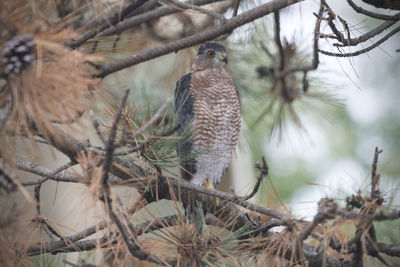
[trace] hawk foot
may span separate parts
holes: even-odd
[[[205,184],[204,182],[204,186],[208,188],[213,189],[215,190],[214,186],[210,183],[209,179],[206,179]],[[216,206],[219,207],[220,203],[218,196],[216,199]]]

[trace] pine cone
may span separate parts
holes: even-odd
[[[28,68],[36,58],[36,50],[35,52],[36,45],[31,35],[25,34],[27,35],[17,35],[8,41],[4,43],[4,44],[1,56],[1,60],[3,67],[3,74],[7,76],[11,74],[20,74],[22,70],[24,70]]]

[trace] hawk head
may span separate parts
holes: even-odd
[[[199,71],[211,68],[214,69],[221,68],[225,67],[228,61],[226,48],[222,45],[217,43],[208,42],[201,45],[195,58],[192,67],[193,70]]]

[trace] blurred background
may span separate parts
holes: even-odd
[[[289,209],[296,217],[310,220],[316,212],[317,202],[324,196],[332,197],[344,206],[345,197],[360,191],[365,193],[369,192],[372,160],[376,146],[383,150],[378,165],[378,171],[381,175],[380,188],[388,208],[400,208],[400,51],[400,36],[397,34],[372,51],[354,58],[339,58],[320,55],[320,64],[317,70],[308,73],[309,81],[307,93],[294,92],[298,95],[290,104],[279,99],[273,91],[273,76],[265,72],[273,63],[267,51],[277,53],[273,41],[273,20],[271,15],[237,29],[225,39],[217,40],[229,48],[229,68],[240,95],[243,121],[240,140],[232,165],[219,188],[225,191],[233,191],[239,195],[244,195],[253,189],[257,173],[253,166],[265,155],[269,168],[269,176],[262,184],[260,191],[252,201],[264,206],[277,209]],[[108,113],[112,105],[118,103],[125,88],[131,88],[129,102],[137,108],[135,120],[139,122],[150,118],[167,99],[172,100],[176,82],[189,71],[197,46],[161,57],[118,72],[104,79],[102,86],[112,89],[104,102],[96,103],[97,117],[104,122],[109,121]],[[104,49],[104,59],[123,58],[136,52],[144,50],[210,26],[207,15],[186,11],[181,14],[167,16],[153,23],[147,23],[119,36],[118,43],[113,36],[84,47],[88,51],[96,45],[98,50]],[[83,185],[59,185],[50,181],[43,187],[42,209],[44,215],[65,226],[65,230],[73,232],[105,216],[100,207],[94,208],[89,200],[87,187]],[[311,14],[318,11],[319,1],[306,1],[281,11],[281,37],[293,52],[293,61],[299,64],[308,64],[312,57],[313,32],[316,18]],[[332,9],[349,23],[351,33],[357,36],[375,27],[381,22],[356,13],[343,1],[328,1]],[[400,244],[400,221],[375,223],[379,241]],[[39,157],[37,161],[49,166],[59,166],[66,159],[53,151],[50,155],[45,147],[42,154],[48,154],[47,158]],[[230,18],[232,11],[229,0],[210,6]],[[82,130],[81,140],[89,138],[93,145],[100,144],[95,132]],[[152,207],[157,214],[166,215],[172,210],[165,210],[166,204]],[[256,1],[244,1],[240,6],[239,13],[254,6]],[[320,39],[320,49],[335,51],[328,41]],[[135,191],[123,188],[119,193],[127,199],[131,199]],[[301,77],[294,77],[294,87],[300,87]],[[171,176],[178,177],[177,168],[171,168]],[[115,44],[118,53],[107,51]],[[80,128],[85,129],[92,127],[89,123]],[[171,102],[168,114],[173,114]],[[43,259],[37,257],[37,264],[41,263]],[[50,264],[59,265],[58,260]],[[69,254],[69,258],[79,255]],[[378,264],[373,260],[371,266]]]
[[[382,190],[394,208],[400,204],[400,200],[396,193],[399,188],[400,165],[399,161],[400,151],[400,108],[398,104],[400,64],[399,35],[393,37],[376,49],[366,54],[351,58],[339,58],[320,55],[320,65],[316,71],[310,72],[309,97],[305,96],[292,102],[294,109],[301,121],[301,125],[279,114],[278,108],[265,109],[274,98],[270,94],[271,81],[259,75],[257,67],[271,65],[271,60],[263,50],[261,43],[274,53],[272,20],[268,16],[237,29],[223,43],[229,47],[229,66],[241,98],[243,122],[240,144],[237,150],[231,172],[234,177],[232,183],[237,193],[244,193],[251,190],[254,183],[252,171],[253,166],[264,154],[270,167],[270,179],[281,199],[276,196],[269,181],[265,181],[257,201],[270,205],[280,205],[281,201],[293,208],[294,215],[309,218],[315,213],[316,201],[323,196],[330,196],[339,200],[350,193],[368,190],[373,154],[376,146],[384,150],[380,158],[379,171],[382,175]],[[191,60],[195,55],[196,48],[182,50],[175,54],[164,56],[119,72],[107,78],[105,82],[115,88],[133,87],[131,98],[136,105],[156,110],[168,98],[172,98],[176,81],[190,70]],[[281,15],[281,37],[294,44],[299,62],[305,63],[310,62],[315,18],[311,13],[317,11],[319,3],[311,1],[306,2],[284,10]],[[348,21],[352,34],[359,35],[378,25],[379,21],[357,14],[344,2],[331,2],[331,8]],[[320,40],[321,48],[330,51],[334,49],[326,40]],[[240,10],[252,7],[252,3],[244,3]],[[276,121],[281,121],[281,126],[277,125]]]
[[[270,101],[277,101],[271,94],[272,80],[259,75],[258,67],[271,65],[271,60],[263,49],[265,45],[274,54],[272,15],[236,29],[223,43],[229,48],[229,66],[240,95],[243,121],[240,143],[228,175],[220,188],[226,191],[233,190],[240,195],[250,192],[255,182],[254,164],[264,155],[270,168],[270,175],[253,201],[268,207],[281,208],[286,205],[296,217],[310,220],[316,212],[318,200],[326,196],[331,197],[344,205],[345,197],[359,191],[367,193],[370,188],[371,168],[375,147],[383,149],[377,170],[381,175],[380,189],[387,200],[386,204],[389,208],[400,208],[400,107],[399,103],[400,85],[400,53],[395,51],[400,48],[399,33],[371,52],[352,58],[339,58],[320,55],[320,64],[317,70],[310,73],[309,96],[296,99],[292,105],[302,125],[279,113],[279,105],[269,107]],[[107,82],[121,88],[125,86],[135,88],[132,97],[136,103],[149,103],[156,110],[167,97],[172,97],[176,81],[190,70],[190,59],[194,57],[196,49],[181,50],[176,54],[164,56],[120,72],[108,78]],[[295,47],[297,61],[305,64],[311,61],[314,24],[316,19],[311,13],[318,11],[319,5],[318,1],[307,1],[281,12],[281,36]],[[381,22],[353,12],[345,1],[329,1],[330,7],[349,23],[351,33],[356,36],[377,26]],[[383,241],[396,243],[400,241],[399,222],[376,223],[376,228]],[[335,51],[331,44],[321,38],[320,47],[325,50]],[[241,4],[239,12],[254,6],[251,2]],[[152,79],[147,78],[150,72]]]

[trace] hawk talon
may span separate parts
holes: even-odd
[[[210,189],[214,189],[215,190],[214,186],[210,183],[209,179],[208,178],[204,184],[204,186]],[[216,199],[216,206],[219,207],[220,203],[218,196]]]

